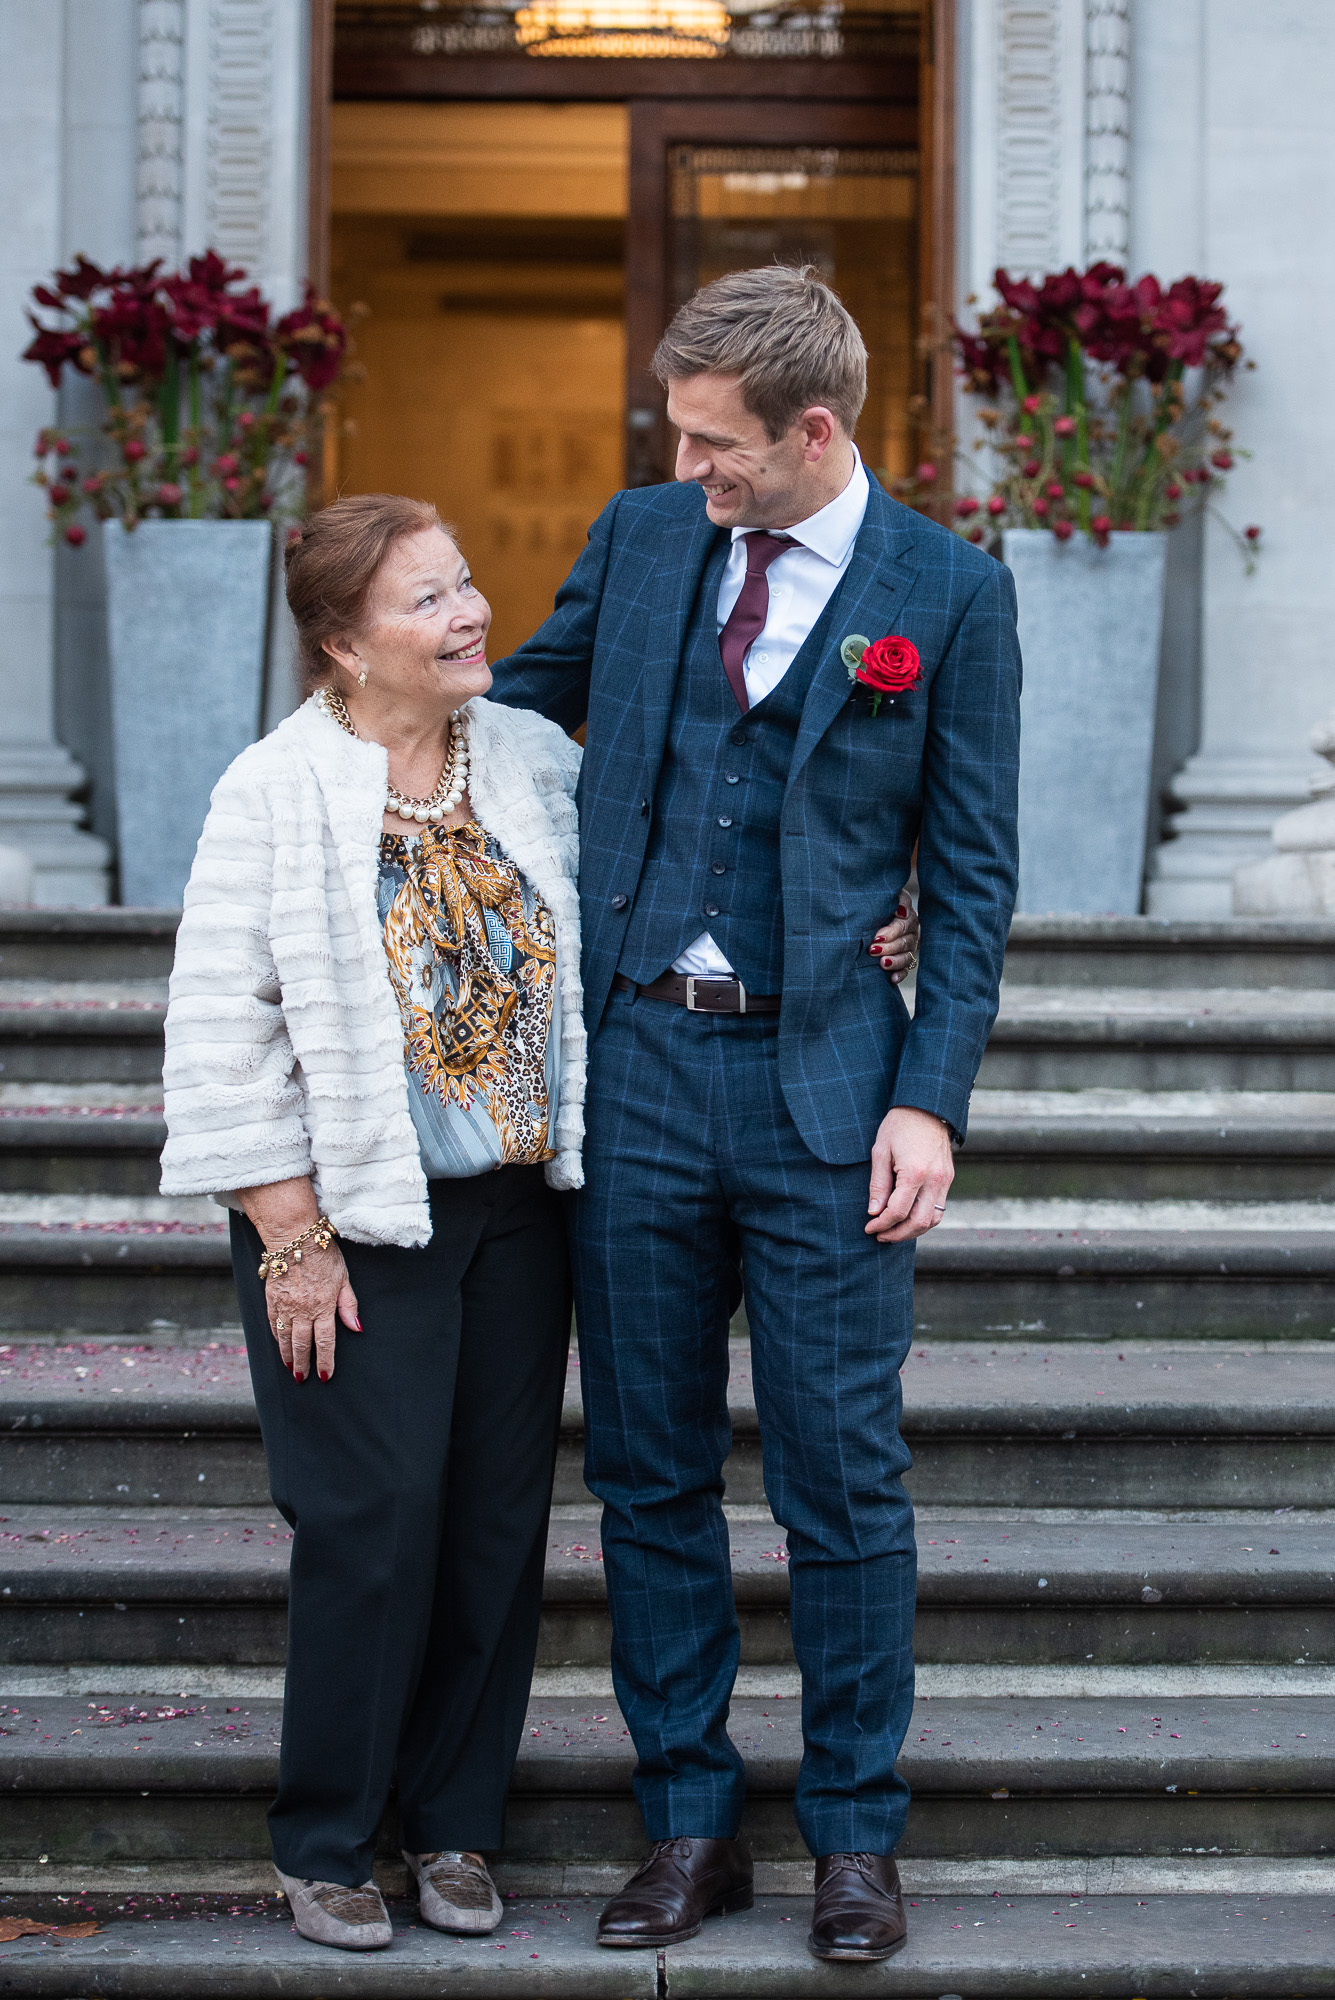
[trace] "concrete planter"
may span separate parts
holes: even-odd
[[[1029,914],[1137,914],[1141,905],[1163,613],[1166,546],[1163,534],[1116,533],[1104,550],[1079,533],[1063,545],[1046,531],[1012,530],[1004,535],[1004,559],[1016,578],[1024,669],[1020,787],[1020,911]]]
[[[269,522],[148,521],[128,534],[117,521],[104,523],[112,720],[122,903],[160,908],[180,906],[214,783],[235,757],[259,735],[263,700],[273,535]]]

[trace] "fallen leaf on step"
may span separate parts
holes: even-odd
[[[61,1939],[73,1939],[87,1937],[99,1931],[99,1922],[92,1921],[60,1926],[45,1923],[26,1917],[2,1917],[0,1921],[0,1942],[14,1941],[27,1935],[46,1935]]]

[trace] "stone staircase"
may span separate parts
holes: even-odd
[[[0,914],[0,1878],[0,1915],[109,1920],[87,1940],[0,1942],[0,1992],[58,1995],[331,1994],[778,1996],[861,1990],[929,1996],[1335,1994],[1335,926],[1021,920],[946,1224],[919,1250],[918,1339],[904,1376],[920,1544],[919,1701],[902,1760],[916,1797],[902,1859],[912,1925],[908,1948],[884,1968],[819,1967],[804,1950],[809,1869],[790,1812],[800,1733],[782,1536],[765,1507],[744,1324],[736,1328],[729,1508],[744,1656],[732,1726],[748,1763],[758,1908],[664,1954],[600,1953],[591,1939],[596,1896],[623,1877],[642,1849],[628,1738],[612,1696],[597,1514],[583,1488],[576,1363],[562,1433],[538,1673],[499,1876],[511,1900],[499,1935],[479,1945],[404,1927],[393,1951],[357,1962],[303,1944],[272,1895],[263,1817],[276,1772],[289,1532],[270,1504],[217,1209],[156,1196],[161,1018],[173,933],[171,917],[115,912]],[[385,1827],[383,1880],[402,1889],[394,1827]]]

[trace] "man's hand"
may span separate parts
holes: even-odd
[[[950,1135],[943,1121],[931,1114],[909,1106],[892,1109],[882,1121],[873,1147],[867,1232],[881,1242],[899,1242],[922,1236],[941,1221],[954,1172]]]

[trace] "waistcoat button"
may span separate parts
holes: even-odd
[[[721,828],[730,828],[733,823],[731,817],[725,815],[718,818],[717,823]]]
[[[740,780],[740,774],[733,772],[724,772],[724,778],[725,782],[731,785],[737,784]]]
[[[720,876],[726,873],[726,865],[720,861],[716,861],[711,864],[712,871],[716,876]]]
[[[749,740],[747,733],[744,729],[739,727],[732,730],[730,740],[734,745],[741,746],[746,744]]]
[[[716,918],[720,913],[720,907],[711,903],[704,904],[704,914],[709,918]]]
[[[610,900],[612,909],[620,911],[623,910],[628,906],[629,899],[627,895],[623,893],[617,893],[612,896]]]

